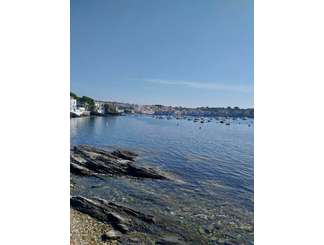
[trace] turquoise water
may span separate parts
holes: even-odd
[[[77,118],[71,119],[71,145],[78,144],[88,144],[105,148],[126,148],[139,153],[139,164],[157,167],[173,176],[177,181],[136,181],[123,178],[108,178],[104,180],[76,177],[75,181],[84,187],[76,191],[85,195],[98,196],[125,204],[148,212],[175,222],[179,227],[183,226],[192,233],[195,232],[210,244],[218,244],[229,239],[238,243],[253,244],[253,140],[254,136],[253,119],[241,120],[231,120],[230,125],[222,124],[215,120],[208,123],[196,123],[184,119],[180,120],[158,119],[146,116],[121,116],[119,117],[99,117]],[[207,226],[212,228],[208,232]]]

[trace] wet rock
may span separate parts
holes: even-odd
[[[233,240],[228,240],[224,242],[224,245],[238,245],[239,243],[237,241]]]
[[[123,217],[118,214],[113,212],[109,212],[107,215],[107,217],[115,223],[121,224],[123,223],[127,223],[127,220]]]
[[[132,209],[98,198],[88,198],[80,196],[72,196],[70,199],[70,204],[72,208],[89,215],[94,218],[104,223],[109,224],[116,230],[122,233],[127,233],[131,227],[140,226],[142,222],[149,224],[154,224],[155,220],[152,215],[148,215]]]
[[[73,173],[77,175],[89,176],[93,174],[90,170],[85,167],[82,166],[75,163],[71,161],[70,164],[70,169],[71,173]]]
[[[180,238],[176,236],[171,235],[169,236],[165,236],[159,239],[156,243],[158,245],[184,245],[185,243]]]
[[[130,151],[124,150],[115,150],[117,151],[113,151],[111,154],[118,157],[119,158],[121,158],[127,160],[134,161],[137,156],[139,155],[135,153]]]
[[[211,233],[212,233],[214,229],[214,225],[212,224],[208,225],[207,224],[204,228],[205,233],[208,233],[206,234]]]
[[[119,223],[117,226],[119,230],[120,230],[124,233],[128,232],[129,230],[129,229],[125,224]]]
[[[94,176],[99,177],[103,175],[126,176],[140,178],[163,179],[168,179],[164,174],[152,168],[147,168],[138,166],[134,164],[134,159],[137,154],[128,151],[122,150],[124,151],[118,150],[111,153],[107,151],[86,145],[80,145],[73,147],[70,152],[70,169],[71,173],[78,175],[87,176]]]
[[[217,230],[220,230],[221,226],[216,223],[212,223],[208,225],[205,225],[204,228],[204,232],[208,234],[210,234]]]
[[[237,242],[238,241],[232,240],[227,240],[220,238],[222,239],[218,239],[218,244],[225,245],[235,245],[242,244]]]
[[[222,238],[220,238],[217,240],[218,244],[222,244],[223,245],[225,242],[226,241]]]
[[[212,241],[217,241],[218,240],[217,236],[213,236],[209,239]]]
[[[247,225],[243,225],[239,228],[247,232],[253,232],[253,226]]]
[[[122,234],[118,231],[114,230],[111,230],[102,235],[102,240],[104,241],[111,240],[115,240],[120,238]]]

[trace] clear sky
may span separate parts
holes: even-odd
[[[71,90],[79,95],[85,95],[98,99],[144,104],[182,105],[191,107],[202,106],[226,106],[253,107],[253,0],[71,0]]]

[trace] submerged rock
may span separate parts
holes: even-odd
[[[152,168],[141,167],[136,165],[134,161],[137,154],[129,151],[123,150],[119,150],[111,152],[86,145],[73,146],[70,152],[70,169],[71,173],[78,175],[89,176],[100,176],[105,175],[122,176],[126,176],[140,178],[163,179],[168,179],[164,174]]]

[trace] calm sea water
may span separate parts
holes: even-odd
[[[215,231],[206,231],[205,238],[209,241],[230,237],[235,240],[249,244],[253,243],[253,143],[254,137],[253,120],[232,120],[230,125],[222,124],[215,120],[203,124],[185,120],[175,120],[157,119],[146,116],[122,116],[118,117],[99,117],[77,118],[71,119],[71,145],[80,144],[88,144],[105,148],[123,148],[132,150],[140,154],[138,162],[143,165],[154,166],[173,175],[178,181],[136,181],[123,178],[108,178],[104,181],[93,178],[77,178],[74,180],[84,187],[75,192],[79,194],[100,196],[107,199],[120,202],[153,213],[158,216],[168,217],[181,224],[185,224],[187,228],[203,233],[201,227],[205,227],[216,222],[220,227]]]

